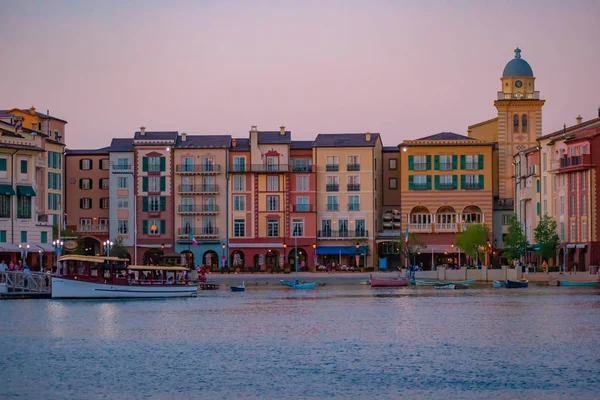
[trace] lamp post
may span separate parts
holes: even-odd
[[[226,267],[225,266],[225,252],[226,244],[224,243],[221,245],[222,249],[222,268]]]
[[[43,272],[42,263],[43,265],[43,251],[41,250],[38,251],[39,255],[39,264],[40,272]]]
[[[284,252],[283,257],[284,255],[284,262],[287,258],[288,260],[288,257],[286,253],[287,245],[284,241],[283,246]],[[284,263],[285,265],[285,262]]]
[[[313,254],[314,261],[313,259],[315,266],[315,273],[317,269],[317,262],[316,247],[317,247],[315,242],[314,244],[313,242],[312,246],[313,250]]]
[[[56,272],[59,276],[60,274],[60,269],[59,260],[62,250],[64,243],[63,241],[58,240],[54,240],[53,243],[56,255]]]
[[[110,252],[112,248],[114,243],[112,241],[106,240],[103,244],[104,248],[105,256],[110,256]]]
[[[359,268],[360,260],[360,254],[359,252],[360,244],[357,242],[355,246],[356,250],[355,260],[356,264],[356,267]]]
[[[23,263],[23,265],[25,265],[27,264],[26,260],[30,246],[27,244],[19,244],[19,248],[21,249],[21,259]]]

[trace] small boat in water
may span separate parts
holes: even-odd
[[[434,286],[440,282],[433,281],[421,280],[416,280],[415,283],[416,286]]]
[[[521,280],[514,281],[512,280],[507,280],[506,283],[506,287],[509,288],[527,288],[528,286],[528,280],[521,279]]]
[[[447,289],[454,290],[455,288],[455,284],[451,283],[438,283],[434,285],[436,289]]]
[[[362,285],[370,285],[370,281],[367,279],[362,279],[364,280],[359,280],[358,283]]]
[[[397,287],[408,286],[409,282],[409,279],[400,277],[394,278],[387,278],[383,279],[377,278],[373,278],[371,273],[370,277],[371,287]]]
[[[317,283],[309,283],[295,280],[291,282],[291,284],[287,286],[294,289],[314,289],[317,285]]]
[[[454,284],[456,290],[457,289],[468,289],[469,287],[469,285],[463,284]]]
[[[573,281],[559,280],[559,286],[563,286],[584,287],[594,287],[598,286],[599,281],[595,281],[579,282]]]
[[[465,280],[463,281],[457,281],[447,282],[450,283],[456,284],[471,285],[475,285],[476,281],[474,280]]]
[[[493,283],[493,287],[498,288],[505,288],[506,286],[506,282],[504,281],[494,281]]]
[[[292,280],[293,281],[280,280],[281,285],[291,287],[295,282],[298,283],[306,283],[306,281]]]
[[[237,286],[231,286],[231,291],[234,292],[245,292],[245,282],[243,281],[241,285]]]

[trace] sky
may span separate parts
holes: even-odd
[[[543,134],[574,124],[579,113],[585,120],[597,117],[600,104],[600,53],[598,49],[600,0],[455,1],[363,1],[345,0],[221,1],[0,0],[0,36],[4,42],[0,66],[0,109],[32,106],[68,121],[66,136],[69,149],[106,147],[114,137],[130,137],[141,125],[149,130],[175,130],[192,134],[229,134],[244,138],[253,124],[260,130],[277,130],[284,124],[295,140],[311,140],[319,133],[380,132],[385,146],[445,131],[466,134],[467,126],[496,117],[495,100],[504,66],[512,59],[517,45],[535,73],[537,89],[546,101],[543,111]]]

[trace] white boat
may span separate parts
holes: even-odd
[[[137,298],[161,298],[188,297],[197,295],[197,287],[188,284],[185,279],[181,279],[187,269],[183,267],[153,266],[126,266],[127,260],[111,257],[103,257],[68,255],[60,258],[63,275],[52,275],[52,299],[102,299]]]

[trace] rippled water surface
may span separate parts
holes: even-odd
[[[147,301],[74,301],[20,300],[0,302],[0,398],[30,399],[134,399],[251,398],[261,399],[304,398],[392,398],[587,399],[600,398],[600,289],[536,287],[512,290],[483,287],[461,291],[442,291],[429,288],[376,289],[361,285],[325,286],[313,291],[295,291],[272,286],[249,287],[247,293],[203,292],[195,299]]]

